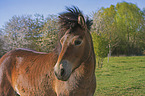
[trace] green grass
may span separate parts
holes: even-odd
[[[145,96],[145,56],[134,56],[130,57],[111,57],[109,63],[107,63],[107,58],[105,58],[103,68],[96,68],[96,76],[97,86],[96,91],[94,96]]]

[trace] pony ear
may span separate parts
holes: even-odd
[[[79,15],[78,18],[78,24],[80,24],[83,28],[85,25],[85,20],[83,16],[81,15]]]

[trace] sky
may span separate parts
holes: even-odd
[[[73,5],[78,7],[84,14],[89,15],[93,12],[94,12],[101,8],[101,7],[105,7],[106,8],[111,6],[109,5],[116,5],[116,4],[124,1],[130,3],[136,4],[141,10],[144,8],[145,8],[145,0],[0,0],[0,28],[14,16],[17,15],[15,16],[29,15],[33,15],[37,13],[40,14],[44,15],[44,17],[48,17],[46,16],[51,14],[56,15],[57,15],[62,12],[65,11],[65,6],[67,6],[69,7]]]

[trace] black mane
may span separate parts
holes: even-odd
[[[73,6],[71,7],[66,7],[66,9],[67,11],[60,14],[59,19],[60,29],[62,29],[66,31],[68,29],[76,26],[80,26],[78,23],[78,16],[81,15],[83,16],[83,14],[79,9],[78,7]],[[85,22],[87,26],[88,30],[90,30],[92,24],[92,20],[90,20],[87,16],[85,19]]]

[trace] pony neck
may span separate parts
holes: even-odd
[[[86,32],[86,36],[88,38],[89,46],[91,47],[89,48],[90,50],[89,50],[88,58],[86,60],[84,63],[86,62],[86,63],[91,63],[92,62],[94,66],[94,69],[96,67],[95,65],[96,65],[96,58],[95,58],[94,46],[93,46],[93,41],[92,40],[91,34],[89,33],[89,31],[88,32]],[[93,61],[93,62],[92,61]]]
[[[96,62],[94,50],[93,45],[92,38],[90,33],[88,33],[86,34],[88,39],[89,45],[90,46],[88,56],[86,60],[82,62],[83,63],[79,66],[80,67],[76,69],[76,73],[79,79],[79,71],[81,76],[84,76],[84,79],[87,79],[85,77],[91,78],[93,77],[95,72]]]

